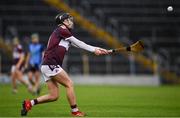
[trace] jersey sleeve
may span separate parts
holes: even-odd
[[[92,46],[87,44],[82,41],[79,40],[73,36],[70,37],[66,39],[70,42],[72,42],[70,43],[76,47],[86,50],[91,52],[95,52],[95,49],[98,47]]]

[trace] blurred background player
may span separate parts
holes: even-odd
[[[69,13],[63,13],[65,14],[60,14],[56,16],[56,21],[58,25],[58,27],[54,30],[49,39],[48,43],[47,48],[44,55],[42,64],[41,69],[41,71],[48,87],[49,93],[32,100],[26,100],[23,102],[23,106],[21,111],[21,115],[23,116],[27,115],[27,113],[31,108],[33,105],[55,101],[58,99],[59,95],[59,89],[58,84],[59,84],[63,85],[66,89],[67,98],[69,103],[71,107],[71,115],[79,117],[80,116],[85,116],[85,114],[78,109],[76,101],[76,96],[75,96],[73,83],[67,73],[63,70],[62,65],[64,57],[64,56],[68,50],[71,44],[72,45],[79,48],[86,50],[93,53],[97,55],[108,54],[108,51],[104,49],[97,47],[92,46],[85,43],[79,40],[72,35],[71,30],[74,26],[73,21],[73,17],[68,14]]]
[[[24,54],[22,46],[19,42],[18,38],[14,38],[13,41],[13,64],[11,70],[12,85],[13,89],[13,93],[17,93],[17,85],[16,80],[20,81],[23,85],[25,85],[28,89],[28,90],[32,91],[29,89],[31,89],[28,83],[28,82],[23,79],[23,71],[24,61],[25,57],[24,59]]]
[[[28,51],[26,61],[25,67],[27,68],[28,73],[28,77],[29,81],[33,87],[34,94],[39,94],[40,92],[40,72],[39,67],[41,63],[43,53],[43,49],[44,49],[43,45],[39,43],[39,35],[35,33],[31,35],[31,42],[28,47]]]

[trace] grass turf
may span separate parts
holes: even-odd
[[[165,116],[173,117],[180,116],[180,86],[171,86],[149,87],[136,87],[114,86],[84,86],[76,85],[75,88],[77,98],[78,106],[82,111],[86,112],[87,116],[92,117],[124,117],[128,116],[139,117],[150,117],[152,116],[157,117],[161,117]],[[25,88],[25,87],[21,86],[20,85],[18,89],[19,91],[16,95],[11,93],[11,89],[10,85],[4,85],[0,84],[0,117],[6,116],[7,117],[20,116],[21,103],[24,99],[29,98],[31,99],[35,97],[29,94]],[[60,86],[60,98],[58,101],[50,103],[38,105],[34,107],[28,114],[29,117],[70,117],[70,111],[69,106],[67,101],[64,87]],[[41,95],[47,93],[47,87],[43,84]]]

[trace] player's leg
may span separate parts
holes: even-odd
[[[45,83],[47,83],[49,93],[43,96],[41,96],[37,98],[38,104],[41,103],[43,103],[55,101],[59,98],[59,90],[57,82],[52,79],[50,80],[49,80]]]
[[[14,93],[17,93],[17,88],[16,79],[15,66],[12,66],[11,73],[12,85],[12,90],[13,88],[12,92]]]
[[[66,89],[67,97],[70,105],[75,105],[76,103],[76,99],[73,86],[73,82],[72,81],[64,70],[63,69],[60,73],[53,77],[57,82],[63,85]]]
[[[16,70],[16,76],[17,80],[21,82],[22,84],[26,86],[27,90],[31,93],[33,93],[33,92],[31,85],[27,82],[29,81],[24,80],[23,77],[23,72],[21,70],[17,69]]]
[[[86,115],[82,112],[80,112],[77,106],[75,93],[74,90],[73,82],[72,81],[68,75],[63,69],[62,71],[53,77],[57,82],[61,84],[66,88],[66,92],[69,104],[70,104],[72,111],[72,115],[75,116],[84,116]]]
[[[31,107],[37,104],[51,102],[57,100],[59,96],[59,91],[57,82],[52,79],[49,79],[46,83],[48,87],[49,93],[45,95],[44,95],[32,100],[26,100],[24,101],[22,107],[23,105],[22,111],[21,109],[21,114],[22,116],[26,116],[28,111],[32,108]]]
[[[40,70],[36,70],[34,74],[35,78],[35,83],[34,87],[35,89],[37,94],[40,94],[40,75],[41,75],[39,71]]]
[[[23,74],[20,70],[16,69],[15,71],[17,79],[18,80],[24,85],[28,88],[29,86],[28,82],[23,79]]]
[[[35,82],[33,80],[33,73],[30,69],[28,73],[27,76],[28,74],[28,79],[31,85],[34,86],[35,84]]]
[[[13,72],[11,76],[12,80],[13,93],[17,93],[17,89],[16,76],[14,72]]]

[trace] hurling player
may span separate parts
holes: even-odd
[[[56,17],[56,22],[58,26],[52,33],[49,39],[47,46],[47,48],[44,53],[43,61],[41,67],[41,71],[44,78],[48,87],[49,92],[47,94],[31,100],[25,99],[22,105],[21,115],[23,116],[27,115],[27,112],[35,105],[50,102],[55,101],[58,99],[59,95],[59,88],[58,84],[62,85],[66,88],[66,92],[68,101],[71,108],[71,115],[76,117],[85,116],[85,113],[81,112],[78,107],[77,104],[74,89],[73,83],[68,75],[64,70],[62,67],[64,56],[68,51],[69,47],[72,45],[78,48],[80,48],[93,53],[97,55],[101,55],[108,54],[108,50],[89,45],[81,41],[72,35],[71,30],[72,30],[74,25],[73,21],[73,17],[69,14],[68,13],[64,13],[62,14],[58,14]]]
[[[20,81],[23,84],[28,88],[30,92],[32,91],[30,86],[27,81],[26,82],[23,78],[23,74],[24,58],[24,54],[22,46],[19,42],[18,38],[14,38],[13,41],[13,64],[11,68],[11,76],[13,89],[13,93],[17,93],[17,85],[16,80]]]

